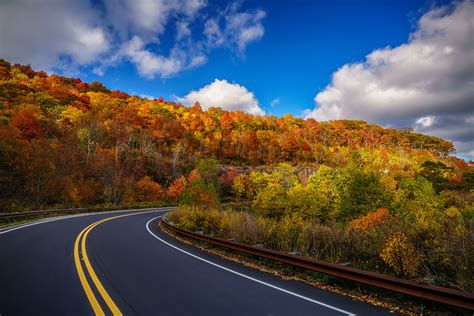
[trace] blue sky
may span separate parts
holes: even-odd
[[[64,0],[18,1],[0,1],[0,58],[31,65],[35,68],[79,78],[89,82],[97,80],[111,88],[142,96],[160,97],[190,105],[199,100],[203,108],[218,106],[230,110],[240,110],[255,114],[270,114],[279,116],[289,113],[299,117],[321,120],[358,119],[388,127],[400,128],[411,127],[417,132],[438,136],[454,142],[458,155],[466,159],[474,159],[474,45],[473,33],[474,1],[390,0],[357,1],[319,0],[276,1],[146,0],[96,0],[84,1]]]
[[[344,64],[361,60],[374,49],[387,46],[396,46],[406,41],[415,24],[417,18],[431,6],[432,2],[409,0],[403,1],[370,1],[366,2],[352,1],[295,1],[290,5],[284,1],[248,1],[242,3],[242,11],[260,9],[266,12],[263,24],[266,32],[260,40],[249,45],[245,52],[245,56],[240,56],[224,48],[214,50],[209,54],[207,63],[200,67],[183,72],[169,78],[146,79],[138,75],[132,64],[127,62],[108,70],[102,77],[95,75],[90,71],[84,71],[86,81],[100,80],[110,87],[136,94],[155,96],[162,96],[167,99],[171,99],[173,95],[182,96],[211,82],[215,79],[223,79],[241,84],[254,92],[264,110],[278,116],[288,113],[301,116],[303,111],[314,106],[313,99],[316,93],[330,83],[332,73]],[[163,46],[169,49],[174,43],[174,29],[170,29],[168,34],[164,34]],[[281,104],[272,107],[269,103],[278,97]],[[222,2],[220,6],[225,7],[227,2]]]

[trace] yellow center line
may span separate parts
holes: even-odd
[[[74,253],[75,263],[79,278],[88,299],[96,315],[105,315],[103,310],[93,292],[91,287],[88,282],[81,263],[81,259],[79,255],[79,243],[81,243],[81,250],[84,263],[89,274],[95,286],[111,311],[113,315],[122,315],[122,313],[103,286],[93,268],[87,255],[86,240],[89,233],[93,228],[105,222],[115,219],[128,216],[137,215],[153,212],[157,210],[148,211],[115,216],[97,221],[84,228],[79,234],[76,239],[74,247]]]
[[[79,254],[79,242],[85,230],[94,224],[91,224],[80,232],[76,239],[74,247],[74,256],[76,268],[79,276],[80,281],[88,299],[94,311],[95,315],[105,315],[90,286],[87,280],[82,267],[81,260]]]
[[[98,278],[91,264],[87,254],[86,247],[86,240],[89,233],[94,227],[106,221],[113,219],[118,217],[112,217],[112,218],[105,220],[100,221],[96,223],[87,230],[82,238],[81,249],[85,265],[93,282],[104,300],[111,311],[113,315],[122,315],[122,314],[116,305],[107,292]]]

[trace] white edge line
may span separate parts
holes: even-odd
[[[146,227],[149,233],[154,237],[160,241],[171,247],[188,255],[202,261],[214,266],[242,277],[261,284],[280,291],[285,293],[322,306],[340,312],[349,316],[355,316],[357,315],[349,312],[327,304],[304,296],[290,291],[277,286],[273,285],[238,272],[215,263],[181,249],[167,242],[159,237],[150,230],[149,225],[151,222],[163,216],[159,216],[154,218],[153,218],[147,222]]]
[[[102,212],[95,212],[91,213],[81,214],[68,215],[39,220],[32,223],[22,224],[17,225],[12,228],[6,228],[0,231],[0,235],[10,232],[18,230],[24,228],[41,224],[62,220],[66,219],[86,216],[102,214],[108,214],[119,213],[140,211],[153,210],[166,210],[173,207],[163,207],[161,208],[151,208],[139,209],[121,210]]]

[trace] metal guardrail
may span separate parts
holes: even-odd
[[[39,210],[24,212],[4,213],[0,213],[0,220],[6,220],[31,217],[44,215],[65,214],[71,214],[82,213],[95,212],[105,210],[114,210],[118,208],[114,207],[99,208],[101,209],[93,208],[69,208],[61,209],[43,210]]]
[[[236,242],[192,232],[175,226],[163,219],[160,221],[165,227],[179,234],[203,241],[226,248],[257,256],[324,274],[396,292],[432,301],[470,310],[474,310],[474,294],[447,288],[436,286],[419,284],[415,282],[377,273],[362,270],[340,265],[289,254]]]
[[[104,211],[123,210],[127,209],[119,206],[115,207],[88,208],[67,208],[61,209],[41,210],[37,210],[25,212],[20,212],[6,213],[0,212],[0,221],[13,219],[33,217],[36,216],[50,215],[69,214],[76,214],[98,212]],[[163,206],[162,208],[171,208],[175,206]]]

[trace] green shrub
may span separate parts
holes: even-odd
[[[277,183],[271,183],[258,193],[253,203],[252,207],[255,213],[270,217],[274,217],[276,218],[281,217],[284,213],[287,201],[287,197],[286,190],[281,184]]]
[[[340,195],[340,207],[341,211],[340,218],[342,220],[346,220],[366,214],[380,208],[387,208],[391,203],[391,197],[389,193],[382,184],[380,175],[375,172],[365,172],[358,170],[352,170],[350,168],[346,170],[347,176],[347,182]]]
[[[190,183],[189,183],[180,198],[179,205],[186,205],[204,208],[207,209],[216,208],[220,207],[220,204],[214,185],[210,183],[205,183],[202,179],[198,179]]]

